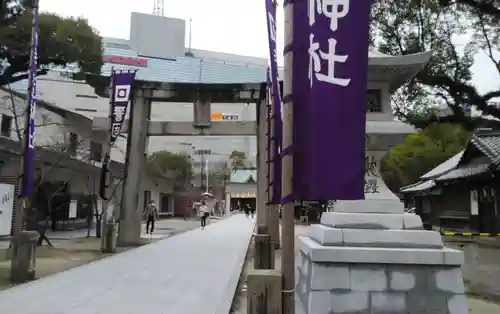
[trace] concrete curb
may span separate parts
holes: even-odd
[[[248,234],[248,238],[245,245],[241,251],[237,261],[231,273],[231,276],[229,280],[223,295],[216,310],[214,314],[226,314],[230,313],[235,294],[238,287],[239,280],[241,276],[245,262],[246,257],[253,235],[253,231],[255,227],[253,227]]]

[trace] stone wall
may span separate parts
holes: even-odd
[[[375,314],[467,314],[466,299],[460,266],[415,265],[393,264],[330,263],[320,262],[312,262],[308,256],[301,252],[297,274],[298,278],[297,295],[307,314],[328,314],[335,313],[362,314],[366,313]]]
[[[297,238],[297,244],[300,250],[297,271],[297,284],[296,291],[298,307],[297,314],[331,314],[335,313],[352,314],[469,314],[462,276],[463,252],[444,247],[440,234],[436,232],[423,230],[420,216],[403,214],[399,204],[381,200],[376,202],[366,201],[361,207],[357,201],[342,207],[343,212],[329,212],[322,215],[321,224],[309,226],[308,236]],[[348,212],[352,210],[356,210],[364,212]]]

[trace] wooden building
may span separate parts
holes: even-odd
[[[402,188],[407,206],[413,206],[426,225],[438,226],[444,229],[450,229],[467,230],[481,232],[500,232],[500,212],[499,208],[500,186],[499,176],[500,152],[500,132],[489,130],[478,130],[472,137],[464,150],[422,176],[419,182]]]

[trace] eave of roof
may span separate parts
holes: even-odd
[[[481,175],[487,173],[490,169],[490,164],[478,164],[476,165],[465,165],[461,167],[452,170],[438,177],[434,178],[435,182],[451,181],[449,180],[464,179],[469,178]]]
[[[427,180],[425,181],[420,181],[404,187],[400,189],[401,193],[407,193],[422,192],[427,191],[435,187],[436,183],[432,180]]]
[[[49,103],[41,99],[36,98],[36,102],[37,106],[39,106],[64,118],[71,117],[76,117],[87,121],[91,123],[93,120],[80,114],[74,112]],[[26,94],[15,90],[0,86],[0,90],[1,90],[7,93],[12,93],[13,96],[26,100],[27,97]]]
[[[80,160],[65,153],[56,151],[49,149],[41,147],[35,147],[35,158],[45,163],[50,163],[55,162],[59,166],[63,168],[72,168],[81,170],[85,172],[97,172],[100,168],[95,166],[91,163]],[[22,154],[22,150],[21,145],[18,141],[5,137],[0,137],[0,151],[5,152],[12,155],[19,156]]]
[[[457,167],[465,151],[464,149],[457,154],[437,166],[425,174],[420,177],[422,179],[431,179],[435,177],[437,177]]]

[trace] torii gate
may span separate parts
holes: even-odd
[[[148,136],[170,136],[174,135],[195,136],[241,136],[258,135],[258,160],[259,178],[266,178],[263,172],[267,167],[265,154],[260,153],[266,150],[265,138],[266,134],[265,127],[258,127],[258,122],[265,122],[266,110],[266,82],[258,83],[213,84],[191,83],[167,83],[136,80],[133,86],[130,114],[130,120],[125,121],[122,128],[122,133],[126,133],[128,137],[127,144],[125,170],[119,219],[120,223],[119,228],[118,245],[124,246],[136,244],[140,240],[141,220],[138,210],[142,195],[141,180],[141,175],[146,159],[145,151],[147,146]],[[158,102],[181,102],[194,104],[194,122],[164,121],[150,121],[151,105],[153,101]],[[211,103],[256,103],[257,111],[257,121],[211,121]],[[87,75],[87,83],[94,88],[96,93],[102,97],[108,97],[109,77],[97,75]],[[262,211],[265,207],[265,200],[266,180],[258,180],[258,186],[257,201]],[[93,129],[108,130],[109,122],[108,118],[94,118]],[[265,215],[259,215],[259,223],[266,223]]]

